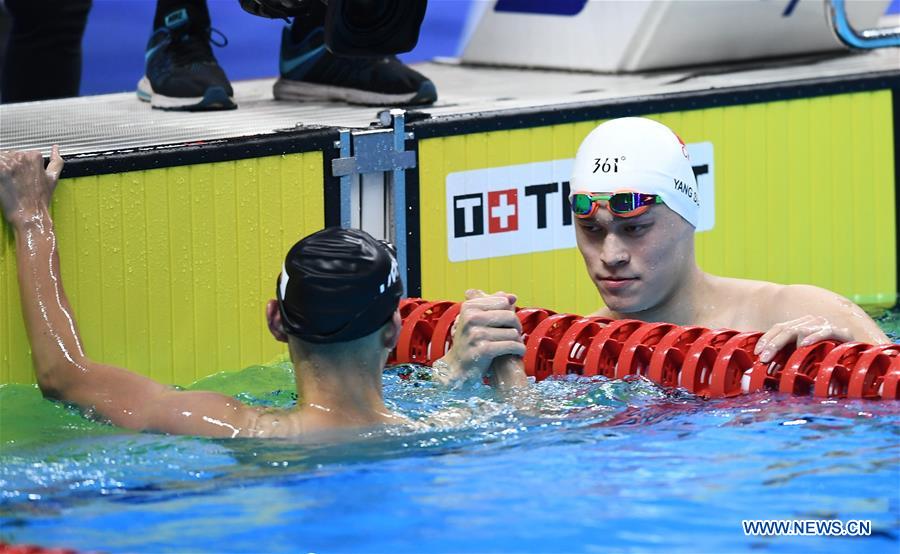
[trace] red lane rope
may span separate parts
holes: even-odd
[[[77,554],[77,551],[66,548],[47,548],[35,545],[16,545],[7,543],[0,541],[0,554]]]
[[[524,358],[525,373],[539,381],[552,376],[562,377],[569,374],[622,378],[629,375],[641,375],[664,386],[680,386],[700,396],[712,398],[731,397],[761,390],[771,390],[823,398],[900,399],[900,344],[873,345],[856,342],[840,343],[828,340],[800,348],[790,345],[779,351],[769,363],[761,363],[753,350],[762,333],[645,322],[561,314],[546,309],[526,308],[516,312],[522,325],[526,351]],[[404,299],[399,306],[403,324],[397,347],[389,358],[389,363],[418,363],[428,365],[445,354],[452,345],[452,331],[462,304],[450,302],[430,302],[420,299]]]

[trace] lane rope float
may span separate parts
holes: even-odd
[[[761,363],[753,350],[762,333],[657,323],[562,314],[539,308],[517,308],[516,313],[522,325],[526,351],[524,362],[526,374],[538,381],[551,377],[563,377],[570,374],[618,379],[631,375],[641,375],[663,386],[680,387],[706,398],[726,398],[763,390],[824,398],[876,399],[900,399],[900,344],[874,345],[857,342],[842,343],[827,340],[799,348],[792,344],[784,348],[768,363]],[[397,346],[389,357],[388,364],[414,363],[428,365],[445,355],[452,345],[454,325],[462,304],[446,301],[434,302],[413,298],[400,300],[400,312],[403,323]]]

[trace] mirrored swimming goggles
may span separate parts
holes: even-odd
[[[582,191],[572,193],[570,200],[570,205],[575,216],[579,218],[589,218],[595,214],[601,201],[605,201],[607,210],[615,216],[628,218],[644,214],[652,205],[664,203],[658,195],[642,193],[631,191],[619,191],[612,193],[594,193]]]

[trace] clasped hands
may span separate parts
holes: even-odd
[[[479,290],[471,289],[466,292],[466,300],[462,305],[457,319],[451,332],[453,343],[449,352],[434,365],[445,370],[435,373],[438,379],[448,384],[464,382],[481,378],[491,367],[492,361],[503,356],[525,356],[525,346],[522,336],[522,327],[515,311],[516,295],[500,292],[490,295]]]

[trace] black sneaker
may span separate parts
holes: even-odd
[[[430,80],[402,63],[394,56],[378,58],[358,58],[338,57],[327,50],[324,44],[324,32],[322,28],[315,29],[299,45],[293,42],[289,26],[283,30],[280,57],[280,77],[273,88],[274,98],[281,100],[337,100],[355,104],[371,105],[432,104],[437,98],[435,86]]]
[[[141,100],[150,102],[153,107],[158,109],[191,111],[233,109],[237,107],[233,99],[233,90],[224,72],[213,55],[210,43],[223,47],[228,41],[220,32],[214,31],[223,38],[221,43],[212,41],[213,30],[209,27],[201,28],[192,22],[186,9],[180,9],[165,16],[164,26],[155,30],[149,40],[145,56],[145,75],[138,84],[137,95]]]

